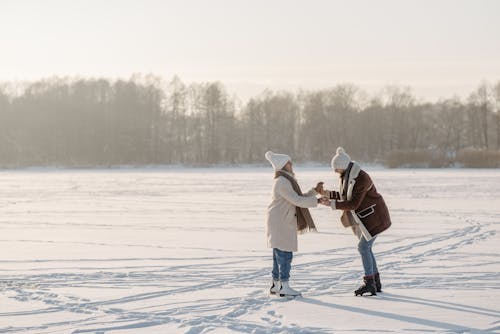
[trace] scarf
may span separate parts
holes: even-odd
[[[350,173],[354,164],[353,163],[351,161],[341,177],[340,188],[340,195],[342,200],[350,200],[350,198],[347,198],[348,186],[350,175]]]
[[[298,233],[302,234],[308,231],[317,231],[311,215],[308,209],[299,207],[296,206],[297,226]],[[280,176],[284,177],[291,182],[293,190],[299,195],[302,196],[303,194],[298,183],[297,183],[296,179],[291,176],[291,175],[284,171],[281,170],[276,172],[275,177],[276,178]]]
[[[367,241],[370,241],[373,237],[366,228],[364,224],[354,210],[345,210],[341,217],[341,221],[344,227],[351,227],[355,235],[359,238],[363,235]],[[359,165],[354,163],[355,162],[350,162],[349,166],[341,177],[340,184],[340,196],[343,201],[352,199],[352,195],[353,187],[355,187],[350,185],[358,176],[361,170]],[[368,190],[373,186],[373,182],[368,189]],[[351,173],[353,174],[351,179]]]

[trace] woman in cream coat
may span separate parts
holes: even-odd
[[[317,187],[304,194],[301,193],[295,178],[290,157],[284,154],[277,154],[269,151],[265,155],[266,159],[271,163],[276,173],[274,184],[272,190],[272,200],[267,211],[267,230],[266,228],[268,247],[273,248],[273,259],[272,282],[270,293],[282,296],[295,296],[301,294],[290,287],[288,283],[289,279],[293,252],[298,250],[298,245],[297,235],[298,231],[298,219],[297,214],[302,215],[297,208],[309,208],[316,207],[321,200],[316,198],[317,193],[322,192],[322,182],[318,183]],[[314,224],[308,212],[305,212],[307,222],[307,226],[304,230],[309,229],[314,230]]]

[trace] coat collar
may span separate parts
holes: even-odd
[[[340,181],[339,190],[340,188],[340,193],[343,194],[345,189],[346,191],[347,198],[343,199],[345,200],[350,200],[352,196],[352,192],[356,181],[355,179],[358,177],[361,170],[361,166],[356,162],[352,160],[352,166],[348,175],[348,180],[340,178],[339,183]],[[344,188],[347,187],[347,189]]]

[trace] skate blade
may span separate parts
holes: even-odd
[[[377,296],[377,294],[375,293],[368,294],[370,292],[367,292],[363,293],[355,293],[355,296],[362,296],[363,298],[364,294],[367,294],[366,296]]]

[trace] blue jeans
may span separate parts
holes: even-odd
[[[288,281],[290,276],[291,263],[293,256],[293,252],[285,251],[280,250],[276,248],[273,248],[273,265],[272,276],[275,281],[279,280],[283,282]]]
[[[377,274],[378,270],[375,258],[372,249],[373,244],[376,238],[375,236],[369,241],[366,240],[364,236],[362,236],[358,244],[358,250],[361,256],[365,274],[365,276],[371,276]]]

